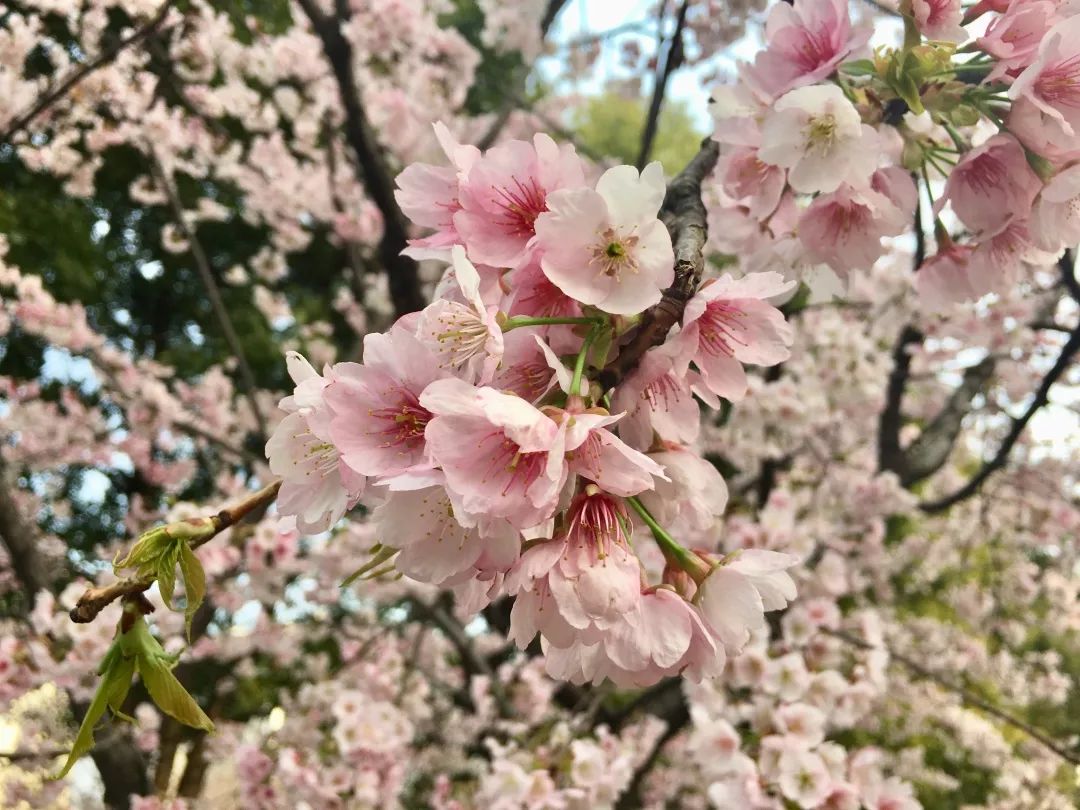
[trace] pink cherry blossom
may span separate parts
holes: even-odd
[[[910,225],[910,215],[904,213],[886,197],[868,188],[858,189],[845,184],[836,191],[816,198],[800,217],[798,229],[799,238],[806,247],[808,256],[814,261],[826,263],[844,279],[852,269],[869,269],[884,253],[882,237],[899,235]]]
[[[919,30],[927,39],[954,42],[963,42],[967,37],[967,33],[961,26],[963,10],[960,0],[911,0],[912,15]]]
[[[737,655],[749,640],[750,634],[764,627],[764,612],[782,609],[795,597],[795,584],[786,570],[799,562],[793,555],[760,549],[747,549],[736,553],[730,561],[717,564],[701,583],[694,600],[701,610],[707,625],[732,655]]]
[[[634,314],[660,301],[661,293],[674,280],[674,258],[669,232],[657,217],[666,189],[661,165],[654,161],[639,173],[630,166],[617,166],[603,173],[594,190],[585,188],[561,190],[548,196],[548,210],[536,219],[537,244],[543,251],[541,265],[546,276],[562,291],[576,300],[614,314]]]
[[[757,93],[770,100],[775,99],[792,89],[821,82],[836,70],[840,63],[869,39],[869,29],[853,30],[849,15],[848,4],[843,0],[796,0],[792,5],[778,3],[772,6],[766,26],[766,48],[759,53],[752,65],[743,65],[741,72],[745,80]]]
[[[1055,127],[1068,136],[1075,137],[1080,126],[1080,33],[1080,17],[1072,16],[1054,25],[1041,42],[1035,61],[1019,75],[1008,91],[1010,99],[1027,101],[1045,115],[1048,127]]]
[[[571,145],[558,146],[548,135],[537,134],[531,144],[524,141],[509,141],[492,148],[473,164],[461,188],[460,209],[453,216],[453,221],[472,260],[493,266],[515,267],[525,263],[534,251],[535,224],[538,217],[549,209],[548,195],[560,189],[574,189],[585,185],[582,162]]]
[[[413,489],[396,489],[388,494],[386,500],[374,509],[372,518],[387,546],[402,549],[394,564],[402,573],[419,581],[440,584],[474,568],[486,570],[506,570],[516,561],[520,548],[520,535],[503,522],[491,522],[482,529],[469,519],[470,527],[463,526],[447,492],[437,478],[436,485]]]
[[[433,353],[406,329],[397,328],[386,334],[375,333],[364,336],[364,364],[345,363],[335,366],[333,382],[324,393],[331,413],[330,436],[346,464],[361,474],[371,476],[391,476],[427,465],[424,431],[432,415],[419,403],[419,397],[429,383],[447,374],[439,368]]]
[[[619,433],[630,445],[638,449],[647,450],[652,446],[654,431],[662,440],[689,443],[696,439],[700,430],[700,413],[692,385],[693,375],[685,371],[690,359],[684,341],[670,341],[647,352],[638,366],[616,389],[612,401],[613,408],[626,414],[619,426]]]
[[[765,219],[777,209],[786,184],[786,174],[782,168],[764,163],[758,157],[756,149],[746,147],[732,149],[723,159],[717,174],[724,192],[735,202],[746,207],[750,216],[759,220]]]
[[[793,335],[781,312],[764,299],[788,293],[795,285],[776,273],[755,273],[737,280],[725,273],[720,279],[703,284],[684,310],[682,330],[677,339],[701,372],[704,385],[713,393],[733,401],[741,400],[748,388],[743,363],[772,366],[788,358]]]
[[[952,244],[928,259],[917,271],[914,282],[921,305],[931,312],[940,312],[952,305],[979,297],[973,278],[972,256],[974,249],[969,245]]]
[[[501,361],[504,347],[502,330],[496,320],[499,307],[486,305],[480,294],[480,276],[460,245],[455,245],[451,250],[455,278],[463,301],[441,298],[433,302],[420,313],[416,328],[417,335],[438,359],[441,367],[471,382],[486,383],[490,381]]]
[[[993,19],[987,27],[985,33],[976,39],[976,46],[997,60],[988,80],[997,80],[1007,76],[1015,76],[1031,64],[1045,35],[1057,20],[1057,5],[1051,0],[1038,0],[1034,2],[1012,3],[1002,15]]]
[[[854,185],[865,185],[877,167],[878,152],[874,144],[876,135],[870,127],[863,125],[858,112],[839,87],[830,84],[803,87],[790,91],[776,102],[764,121],[759,158],[763,162],[788,169],[788,183],[794,190],[807,193],[835,191],[844,181]]]
[[[450,168],[420,163],[410,164],[397,178],[398,188],[395,192],[395,197],[403,212],[416,224],[436,231],[432,236],[411,242],[410,252],[416,249],[446,248],[460,241],[452,218],[461,207],[459,196],[461,181],[480,157],[480,151],[472,146],[458,144],[442,122],[435,122],[434,129],[439,143],[451,164]],[[420,255],[426,255],[422,249]]]
[[[1016,139],[1008,135],[997,135],[964,156],[950,174],[944,193],[937,203],[939,207],[948,199],[957,215],[973,231],[991,235],[1000,230],[1012,219],[1026,219],[1042,184],[1028,163],[1023,149]]]
[[[470,513],[507,518],[516,528],[525,529],[547,520],[554,512],[560,492],[568,474],[564,454],[566,430],[523,399],[488,388],[478,388],[458,379],[443,379],[431,383],[420,397],[420,404],[435,416],[426,427],[425,435],[431,457],[444,471],[448,488],[460,498],[462,508]]]
[[[1038,248],[1056,253],[1064,247],[1080,244],[1080,166],[1073,166],[1055,175],[1043,189],[1036,201],[1029,224],[1032,241]]]
[[[295,516],[297,526],[303,533],[315,533],[327,530],[340,519],[365,490],[365,479],[341,462],[339,451],[331,441],[329,433],[329,410],[323,399],[324,388],[333,380],[321,375],[299,354],[291,353],[289,357],[289,371],[296,385],[293,395],[282,400],[282,407],[291,410],[277,426],[265,446],[271,472],[283,479],[277,507],[284,515]]]

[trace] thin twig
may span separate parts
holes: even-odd
[[[61,99],[86,77],[115,60],[124,49],[139,42],[155,31],[164,21],[176,0],[165,0],[155,16],[141,27],[109,48],[106,49],[94,59],[75,69],[51,90],[43,96],[28,110],[14,119],[0,136],[0,142],[8,142],[54,104]]]
[[[515,108],[515,98],[524,91],[527,78],[531,71],[531,66],[525,66],[511,79],[510,84],[514,88],[513,92],[505,94],[500,108],[485,134],[477,141],[476,145],[480,150],[485,150],[494,144],[505,127]],[[545,38],[550,28],[568,0],[549,0],[540,24],[541,39]]]
[[[244,392],[261,435],[268,436],[267,425],[256,398],[257,386],[256,380],[217,284],[209,261],[194,229],[187,223],[183,206],[172,182],[159,160],[151,153],[153,174],[166,196],[178,227],[189,244],[189,248],[224,337],[237,363],[238,369],[245,388]]]
[[[1003,468],[1007,463],[1010,453],[1034,415],[1049,402],[1049,393],[1054,384],[1065,374],[1080,349],[1080,325],[1077,325],[1062,348],[1057,360],[1043,379],[1035,393],[1030,404],[1020,416],[1013,418],[1010,429],[992,458],[984,462],[974,476],[963,486],[954,492],[939,499],[918,504],[921,510],[928,513],[938,513],[976,494],[984,482],[995,472]]]
[[[415,598],[409,600],[420,619],[429,621],[442,632],[455,648],[468,676],[484,675],[487,679],[491,694],[502,716],[510,718],[513,714],[513,708],[496,674],[485,658],[477,653],[471,640],[458,620],[453,616],[444,600],[431,604]],[[471,703],[472,697],[466,692],[466,697]]]
[[[642,133],[636,165],[640,171],[646,164],[651,154],[657,130],[659,117],[665,97],[667,86],[671,76],[684,62],[683,36],[690,0],[684,0],[677,13],[675,30],[668,40],[663,57],[658,52],[653,92],[645,124]]]
[[[154,582],[156,577],[129,577],[105,586],[90,587],[84,592],[70,612],[70,619],[77,623],[90,623],[108,605],[119,598],[144,593]],[[205,518],[195,519],[200,523],[209,519],[213,526],[213,532],[190,542],[193,550],[205,544],[222,532],[258,510],[265,508],[276,499],[281,484],[279,479],[235,504],[225,507],[216,514]]]
[[[881,645],[875,645],[841,630],[825,630],[826,633],[860,649],[871,651],[879,650],[883,651],[919,677],[933,681],[947,690],[958,694],[964,702],[985,712],[1028,735],[1071,764],[1080,765],[1080,756],[1063,748],[1043,731],[982,698],[971,689],[948,678],[926,667],[908,656]]]

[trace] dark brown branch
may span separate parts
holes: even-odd
[[[209,260],[195,231],[187,222],[184,209],[174,185],[161,163],[151,153],[151,169],[156,181],[166,196],[177,226],[188,243],[193,260],[227,344],[237,362],[238,370],[245,389],[245,394],[260,434],[264,439],[268,435],[266,422],[257,402],[257,383],[215,279]]]
[[[964,486],[950,494],[937,500],[921,503],[919,508],[928,513],[940,512],[976,494],[982,485],[992,474],[1005,466],[1012,450],[1024,431],[1027,425],[1037,412],[1049,402],[1049,393],[1054,384],[1066,373],[1080,349],[1080,326],[1076,326],[1063,347],[1056,361],[1043,379],[1035,393],[1031,402],[1021,415],[1013,418],[1010,429],[992,458],[984,462],[976,473]]]
[[[931,476],[944,465],[959,435],[964,417],[970,413],[975,396],[983,390],[996,368],[996,359],[989,355],[979,363],[966,369],[963,375],[961,384],[956,388],[938,414],[902,454],[897,472],[903,485],[909,487]]]
[[[1069,763],[1080,766],[1080,755],[1065,749],[1041,730],[984,699],[969,688],[946,677],[926,667],[912,658],[885,647],[871,644],[862,639],[841,630],[824,630],[829,634],[857,648],[869,651],[884,650],[893,659],[919,677],[936,683],[945,689],[959,695],[963,702],[984,712],[1023,732]]]
[[[1080,304],[1080,280],[1078,280],[1076,273],[1076,261],[1073,249],[1068,249],[1063,254],[1058,261],[1058,265],[1061,275],[1063,284],[1073,300]]]
[[[649,349],[663,342],[671,328],[681,317],[686,304],[697,290],[704,268],[704,249],[707,238],[707,214],[701,196],[702,183],[715,167],[719,154],[718,143],[706,138],[697,154],[680,174],[671,180],[659,215],[671,235],[674,252],[675,279],[673,285],[663,292],[662,300],[643,314],[640,322],[618,354],[596,378],[604,390],[612,388],[624,379],[638,364]]]
[[[892,352],[893,366],[888,379],[886,394],[886,403],[879,419],[878,442],[878,465],[880,471],[899,470],[903,463],[903,451],[900,444],[900,432],[903,425],[902,402],[907,382],[910,375],[911,355],[911,347],[922,342],[924,335],[912,325],[906,325],[899,336]]]
[[[490,148],[496,141],[509,120],[510,116],[518,104],[517,99],[524,93],[527,78],[531,71],[529,66],[524,66],[509,81],[508,85],[513,90],[505,95],[495,118],[484,135],[477,141],[476,146],[483,151]],[[541,21],[541,38],[545,37],[558,15],[565,6],[569,0],[549,0]]]
[[[79,623],[92,622],[104,608],[118,598],[140,594],[146,591],[155,581],[155,577],[128,577],[106,586],[90,587],[81,596],[69,614],[72,621]],[[228,528],[236,524],[245,518],[264,509],[276,499],[281,483],[279,479],[233,505],[225,507],[215,515],[183,522],[200,524],[208,520],[214,529],[211,533],[191,542],[192,549],[200,547]]]
[[[94,59],[75,69],[35,103],[30,109],[16,117],[4,132],[0,134],[0,143],[7,143],[17,134],[22,131],[40,115],[65,96],[78,84],[95,71],[111,63],[124,49],[139,42],[151,34],[163,23],[176,0],[165,0],[155,16],[131,34],[121,39],[114,45],[106,49]]]
[[[676,26],[672,35],[668,40],[662,56],[658,52],[653,92],[642,135],[636,165],[639,170],[643,168],[649,160],[655,139],[660,115],[671,75],[684,63],[684,48],[683,37],[690,0],[683,0],[676,17]]]
[[[420,310],[425,306],[416,261],[400,253],[406,248],[408,233],[406,221],[395,199],[393,177],[363,107],[353,65],[353,48],[341,31],[341,22],[348,18],[348,8],[342,0],[335,0],[336,18],[329,17],[319,10],[315,0],[297,0],[308,18],[315,33],[322,42],[324,52],[336,80],[345,119],[345,137],[353,154],[360,181],[382,216],[383,234],[378,247],[379,258],[387,274],[391,299],[397,316]]]

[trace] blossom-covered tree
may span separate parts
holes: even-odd
[[[1074,32],[1080,5],[1070,0],[662,2],[603,31],[573,30],[571,2],[284,0],[242,4],[196,0],[30,0],[0,13],[0,804],[16,807],[727,808],[1073,808],[1080,755],[1077,577],[1080,295],[1076,266],[1080,78]],[[609,71],[637,117],[634,154],[606,154],[626,137],[595,137],[598,101],[580,93],[579,78]],[[681,102],[711,127],[677,165],[653,161],[677,80]]]

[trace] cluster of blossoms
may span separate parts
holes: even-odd
[[[797,0],[793,5],[775,4],[768,21],[765,47],[751,63],[740,66],[739,83],[714,90],[715,138],[725,146],[716,188],[725,249],[747,257],[747,267],[786,267],[788,274],[834,290],[837,279],[820,277],[823,264],[845,283],[852,271],[867,271],[886,251],[882,240],[909,232],[919,202],[915,178],[922,179],[932,202],[915,226],[921,232],[932,218],[936,249],[912,277],[924,308],[931,311],[1005,290],[1030,276],[1030,268],[1052,265],[1063,248],[1080,240],[1079,175],[1073,164],[1080,155],[1080,135],[1074,131],[1080,88],[1077,4],[1070,2],[981,2],[965,10],[959,0],[908,0],[901,5],[905,26],[904,47],[866,52],[872,29],[853,25],[844,0]]]
[[[287,414],[266,445],[271,470],[284,479],[279,505],[304,533],[327,530],[362,498],[368,498],[380,545],[375,564],[388,562],[413,579],[455,588],[476,609],[502,594],[516,596],[510,633],[523,649],[540,633],[551,674],[570,680],[646,684],[683,671],[695,679],[722,671],[727,654],[738,653],[766,612],[784,607],[796,594],[786,570],[796,558],[757,550],[719,559],[706,553],[726,499],[725,482],[693,448],[700,429],[698,398],[710,405],[743,397],[748,385],[743,363],[771,366],[787,358],[792,331],[771,301],[794,287],[773,272],[708,280],[687,305],[681,322],[618,386],[599,383],[622,338],[675,280],[670,232],[658,218],[666,187],[661,166],[615,166],[588,185],[585,166],[571,146],[559,146],[546,136],[501,144],[484,153],[454,141],[444,126],[436,127],[450,166],[413,165],[400,175],[398,197],[405,213],[436,232],[411,244],[410,253],[451,261],[434,303],[382,333],[365,336],[363,363],[338,363],[318,373],[297,354],[288,359],[297,390],[280,404]],[[650,575],[631,539],[635,523],[649,526],[667,564]],[[658,520],[703,551],[693,552],[674,539]]]

